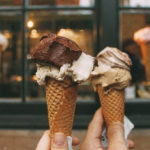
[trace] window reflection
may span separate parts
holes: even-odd
[[[0,6],[7,6],[12,5],[17,6],[22,4],[22,0],[0,0]]]
[[[22,79],[21,72],[21,29],[21,16],[19,13],[9,12],[5,12],[0,14],[0,46],[1,44],[0,49],[1,49],[0,54],[0,98],[5,97],[19,98],[21,95],[21,83]]]
[[[55,0],[43,0],[45,1],[41,0],[29,0],[29,4],[32,5],[54,5],[55,4]]]
[[[122,13],[121,16],[121,36],[122,50],[128,53],[131,59],[132,59],[133,65],[131,69],[132,76],[133,78],[132,82],[136,87],[136,94],[138,97],[149,98],[150,98],[150,80],[149,75],[150,70],[149,50],[149,42],[145,42],[145,44],[143,44],[137,41],[134,37],[135,33],[139,30],[150,25],[150,21],[149,19],[150,15],[148,14],[126,14]]]
[[[125,6],[136,7],[150,7],[150,0],[120,0],[121,5]]]
[[[45,1],[41,0],[29,0],[29,4],[32,5],[66,5],[81,6],[93,6],[95,0],[43,0]]]
[[[80,6],[93,6],[94,0],[28,0],[29,5],[65,5]],[[22,4],[22,0],[0,0],[0,6],[21,6]]]

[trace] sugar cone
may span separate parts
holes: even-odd
[[[103,87],[100,85],[98,85],[98,93],[100,98],[101,106],[102,104],[102,109],[105,121],[107,126],[108,126],[116,122],[120,122],[123,123],[124,117],[124,90],[111,90],[106,93],[104,91]]]
[[[78,86],[70,79],[69,78],[64,80],[65,81],[58,81],[54,79],[51,79],[49,78],[46,83],[46,95],[48,111],[48,115],[50,130],[50,136],[53,137],[54,133],[57,132],[63,132],[66,136],[70,136],[72,132],[72,128],[74,116],[75,108],[76,104],[77,90]]]

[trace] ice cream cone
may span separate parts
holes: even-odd
[[[50,130],[50,135],[52,138],[56,131],[57,132],[63,132],[66,136],[70,136],[72,132],[72,128],[74,116],[75,109],[76,103],[77,91],[78,85],[75,83],[69,78],[66,79],[62,81],[58,81],[54,79],[49,78],[46,82],[46,96],[48,111],[48,115]]]
[[[140,45],[142,53],[143,61],[145,68],[146,73],[146,77],[147,81],[150,81],[150,42],[141,42]]]
[[[101,105],[102,105],[102,109],[105,121],[107,126],[108,126],[116,122],[120,122],[123,123],[124,117],[124,90],[117,90],[113,89],[109,91],[106,94],[104,91],[103,87],[100,85],[98,85],[97,88],[100,99]]]

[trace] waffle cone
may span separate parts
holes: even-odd
[[[78,88],[77,84],[73,83],[71,79],[66,79],[63,81],[59,81],[52,79],[49,78],[46,83],[46,96],[48,111],[48,115],[50,131],[50,136],[53,137],[53,135],[57,132],[63,132],[66,136],[70,136],[72,132],[72,128],[74,116],[75,108],[76,105],[77,89]]]
[[[111,90],[106,93],[104,93],[104,90],[102,86],[100,85],[98,85],[98,92],[100,99],[101,104],[104,117],[107,127],[108,126],[116,122],[119,122],[123,123],[124,117],[124,90]]]

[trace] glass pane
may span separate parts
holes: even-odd
[[[120,5],[127,6],[129,6],[129,0],[120,0]]]
[[[127,92],[129,93],[127,94],[132,94],[134,93],[130,91],[133,90],[135,90],[134,95],[138,96],[136,97],[150,98],[150,78],[149,80],[150,74],[149,75],[150,70],[150,65],[149,46],[149,42],[145,41],[141,42],[138,42],[137,37],[136,35],[135,37],[135,32],[139,31],[139,30],[144,28],[140,34],[139,39],[139,40],[143,38],[146,39],[146,38],[150,38],[149,29],[146,28],[146,31],[144,27],[148,27],[150,24],[150,14],[135,14],[123,13],[121,14],[121,18],[120,31],[121,29],[120,43],[123,51],[127,52],[131,58],[133,63],[131,70],[132,75],[133,77],[132,84],[133,86],[131,90]]]
[[[62,36],[65,36],[77,42],[80,47],[87,53],[93,55],[94,45],[94,39],[93,28],[94,30],[93,19],[94,17],[91,11],[90,14],[85,14],[85,12],[83,11],[74,12],[62,11],[43,11],[41,12],[30,12],[28,15],[27,25],[28,31],[28,47],[29,52],[31,51],[34,46],[38,43],[41,36],[47,33],[52,32]],[[35,76],[36,68],[35,64],[34,64],[29,61],[28,67],[28,77],[29,81],[28,86],[28,99],[44,99],[45,97],[45,91],[44,86],[38,86],[36,82],[35,81]],[[79,89],[79,95],[78,99],[94,99],[94,94],[93,96],[92,88],[89,84],[88,82],[83,84],[82,84]],[[29,21],[32,25],[32,27],[29,26]]]
[[[124,6],[138,7],[150,7],[150,0],[120,0],[120,4]]]
[[[32,5],[69,5],[84,6],[93,6],[94,2],[94,0],[43,0],[45,1],[41,0],[29,0],[29,4]]]
[[[22,79],[21,74],[21,32],[21,15],[20,13],[10,12],[1,12],[0,15],[0,99],[6,98],[15,98],[20,99],[21,93],[21,83]]]
[[[0,6],[7,6],[12,5],[17,6],[22,4],[22,0],[0,0]]]

